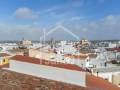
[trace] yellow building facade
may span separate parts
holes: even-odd
[[[10,64],[9,63],[9,59],[6,57],[2,57],[4,58],[0,58],[0,65]]]

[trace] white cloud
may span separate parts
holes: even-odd
[[[98,20],[92,21],[90,21],[86,23],[80,22],[82,23],[78,22],[79,23],[73,22],[68,22],[70,23],[66,26],[68,27],[73,30],[74,30],[75,33],[80,36],[80,38],[86,37],[90,39],[120,39],[119,34],[120,36],[120,16],[110,15],[107,16]]]
[[[18,40],[22,38],[23,37],[30,39],[33,39],[38,40],[42,33],[41,34],[42,30],[42,27],[33,23],[34,24],[26,24],[22,25],[24,24],[20,24],[14,25],[16,24],[12,25],[14,24],[2,23],[1,21],[0,26],[0,33],[1,31],[0,36],[1,36],[0,40]]]
[[[18,8],[15,12],[14,14],[16,18],[23,19],[34,19],[38,18],[38,14],[31,9],[26,7],[21,7],[23,8]]]
[[[83,22],[79,23],[81,22],[73,21],[68,21],[68,25],[67,22],[62,22],[57,24],[57,25],[62,23],[64,26],[70,30],[75,34],[81,38],[84,38],[85,37],[89,39],[120,39],[120,16],[109,15],[99,20],[93,21],[88,22],[83,24]],[[40,35],[41,37],[42,32],[42,28],[38,22],[34,22],[33,24],[28,24],[20,25],[22,24],[18,25],[19,24],[15,25],[6,23],[0,23],[0,33],[1,39],[12,39],[10,40],[15,39],[19,39],[23,37],[29,38],[32,39],[39,39]],[[61,31],[63,30],[59,30],[59,32],[56,32],[56,38],[64,38],[69,39],[67,38],[71,39],[73,37],[67,37],[64,32]],[[60,36],[61,34],[62,36],[62,37]],[[49,30],[48,28],[47,31]],[[76,18],[77,20],[77,17]]]
[[[97,21],[92,21],[85,25],[84,26],[84,27],[89,28],[87,29],[91,31],[96,29],[99,30],[104,30],[104,31],[108,30],[112,30],[113,29],[114,31],[115,28],[120,29],[117,27],[120,27],[120,16],[109,15],[104,18]]]

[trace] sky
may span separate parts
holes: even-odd
[[[77,39],[73,36],[76,36],[80,38],[78,39],[85,38],[91,40],[103,40],[120,39],[120,0],[0,0],[0,40],[19,40],[23,37],[27,39],[38,40],[45,34],[46,39],[54,38],[57,39],[61,40],[66,39],[66,40],[71,39]],[[50,31],[54,31],[52,33],[48,34]],[[58,27],[61,26],[65,28]]]

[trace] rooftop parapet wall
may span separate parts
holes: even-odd
[[[115,66],[117,67],[111,67],[99,68],[92,69],[92,72],[95,73],[100,72],[98,73],[111,72],[120,72],[120,67],[118,66],[119,67]]]
[[[86,85],[85,81],[86,73],[84,72],[79,71],[71,70],[60,68],[48,66],[35,64],[24,62],[14,60],[10,60],[10,68],[5,68],[8,70],[17,72],[29,75],[40,77],[53,80],[62,82],[69,83],[71,84],[85,87]]]

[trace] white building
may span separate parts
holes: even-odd
[[[106,80],[107,80],[112,83],[118,85],[116,86],[120,86],[120,67],[116,67],[118,66],[114,67],[110,67],[98,68],[91,69],[93,75],[101,77]],[[118,77],[118,75],[119,75],[119,76]]]

